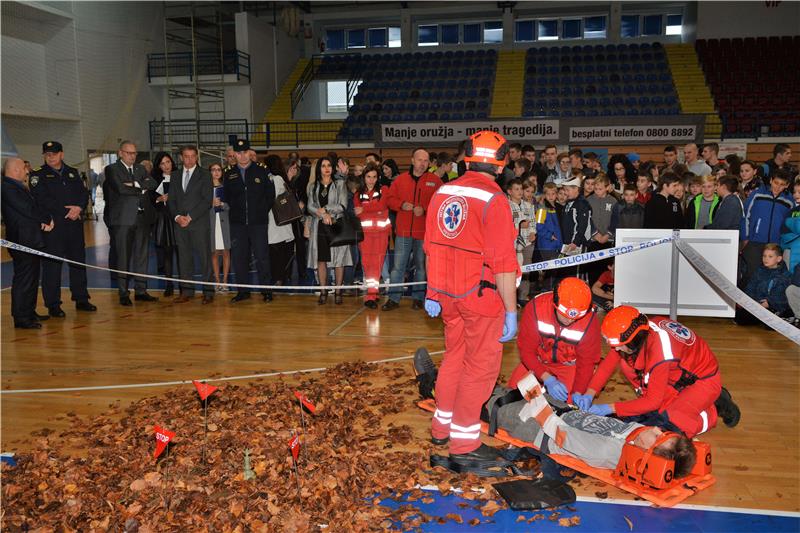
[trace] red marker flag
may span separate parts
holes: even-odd
[[[161,454],[166,449],[168,444],[174,437],[175,433],[159,426],[154,427],[156,442],[156,448],[154,454],[154,458],[158,458]]]
[[[219,388],[196,380],[192,381],[197,390],[201,400],[205,401],[207,397],[214,393],[217,389]]]
[[[301,402],[302,406],[306,408],[311,414],[315,414],[316,408],[314,404],[302,393],[298,391],[294,391],[295,397]]]
[[[289,442],[289,447],[294,461],[297,461],[299,455],[300,447],[300,442],[299,435],[294,435]]]

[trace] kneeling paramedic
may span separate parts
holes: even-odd
[[[650,319],[632,306],[619,306],[607,314],[601,327],[601,333],[612,349],[598,367],[585,394],[574,398],[575,405],[592,413],[604,416],[614,414],[621,418],[655,414],[666,418],[664,426],[677,428],[690,438],[716,426],[716,418],[720,415],[727,426],[734,427],[740,418],[739,410],[727,390],[722,388],[718,362],[708,344],[687,327],[666,317],[657,316]],[[604,387],[617,365],[638,393],[637,399],[609,404],[591,404],[597,392]]]
[[[495,182],[496,176],[504,168],[508,147],[505,139],[497,133],[482,130],[470,137],[466,144],[466,162],[469,170],[459,178],[438,189],[428,206],[424,247],[427,259],[428,284],[425,308],[430,317],[441,315],[444,322],[445,352],[436,383],[435,395],[437,406],[432,423],[432,441],[437,444],[449,443],[450,459],[474,462],[498,459],[497,451],[480,443],[480,410],[490,395],[499,375],[502,357],[502,343],[512,339],[517,330],[516,289],[521,276],[514,247],[516,232],[506,197]]]
[[[540,294],[527,304],[522,315],[517,341],[521,362],[513,372],[509,381],[509,387],[515,388],[518,381],[530,371],[545,385],[547,392],[557,400],[568,401],[573,393],[584,393],[594,371],[594,365],[600,361],[601,347],[600,322],[593,307],[591,291],[586,283],[578,278],[570,277],[561,280],[553,291]]]

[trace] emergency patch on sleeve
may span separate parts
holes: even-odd
[[[561,429],[562,428],[557,428],[556,433],[555,441],[556,445],[560,448],[563,448],[566,438],[566,432]]]

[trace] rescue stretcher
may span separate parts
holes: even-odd
[[[653,456],[647,456],[647,451],[630,446],[626,446],[617,468],[611,469],[592,467],[581,460],[570,456],[558,454],[548,454],[551,458],[561,465],[587,475],[642,498],[660,507],[671,507],[683,501],[696,493],[706,489],[714,484],[716,480],[711,472],[712,458],[710,446],[706,443],[699,441],[693,441],[697,450],[697,461],[689,476],[678,479],[673,478],[669,460]],[[496,431],[494,437],[508,444],[521,448],[526,447],[537,449],[533,444],[515,438],[501,428]],[[424,399],[416,404],[424,410],[433,413],[436,408],[434,399]],[[481,431],[489,435],[489,425],[485,422],[481,422]]]

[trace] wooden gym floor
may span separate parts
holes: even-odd
[[[386,313],[364,309],[360,298],[348,296],[342,306],[317,306],[315,296],[278,294],[272,304],[264,304],[259,297],[231,306],[228,294],[203,307],[199,300],[177,305],[165,300],[125,308],[118,305],[115,290],[91,289],[92,301],[100,308],[96,314],[76,313],[67,289],[63,289],[65,319],[49,319],[41,330],[15,330],[10,315],[10,297],[6,282],[0,296],[2,336],[0,361],[2,390],[124,385],[312,369],[354,360],[374,361],[410,355],[423,344],[433,353],[443,349],[441,320],[428,319],[422,311],[412,311],[406,298],[400,309]],[[691,504],[800,512],[800,348],[776,333],[760,327],[739,327],[726,319],[687,318],[682,321],[707,340],[719,357],[724,383],[742,409],[742,422],[733,430],[721,424],[702,437],[713,446],[717,484],[686,502]],[[167,387],[111,388],[89,391],[0,394],[2,417],[0,451],[24,451],[35,443],[31,433],[66,428],[72,415],[96,415],[118,400],[123,403],[163,392]],[[406,419],[420,439],[427,439],[429,418],[410,404]],[[519,358],[513,342],[505,347],[502,374],[508,377]],[[612,400],[633,395],[629,387],[618,384],[602,398]],[[598,487],[578,487],[579,495],[593,496]],[[630,496],[612,489],[609,496],[630,500]],[[381,363],[411,365],[411,360]],[[5,280],[11,265],[3,262]],[[99,239],[96,248],[106,245]]]

